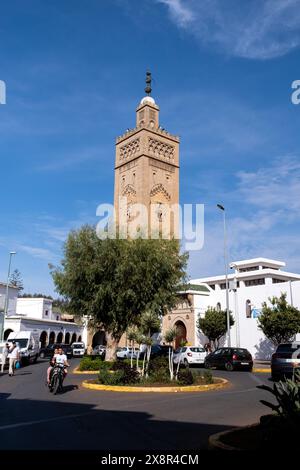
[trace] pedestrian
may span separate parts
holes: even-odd
[[[14,373],[16,362],[20,360],[20,350],[18,344],[14,341],[12,341],[12,346],[9,351],[8,355],[9,363],[9,376],[13,376],[15,374]]]
[[[1,369],[1,373],[4,373],[4,370],[6,363],[9,351],[9,343],[6,343],[3,348],[2,353],[2,360]]]

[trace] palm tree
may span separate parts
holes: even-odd
[[[132,329],[130,329],[127,334],[127,337],[130,343],[131,347],[131,370],[133,367],[133,359],[134,343],[136,340],[136,330]]]
[[[171,329],[167,330],[164,337],[166,342],[171,346],[169,350],[169,365],[170,379],[173,380],[174,376],[174,372],[173,353],[173,346],[172,348],[175,338],[176,340],[177,333],[176,328],[169,328]]]
[[[141,319],[140,326],[140,331],[145,337],[145,341],[144,343],[147,347],[147,353],[144,354],[143,371],[144,376],[145,355],[146,357],[146,376],[148,376],[148,371],[151,354],[151,349],[153,342],[151,338],[152,334],[159,331],[161,326],[161,321],[157,313],[150,310],[143,312]]]

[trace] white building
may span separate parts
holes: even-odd
[[[52,306],[53,300],[44,298],[31,298],[17,298],[15,304],[15,311],[10,310],[10,314],[4,319],[4,339],[6,339],[11,332],[26,331],[38,331],[40,338],[40,345],[43,347],[50,343],[56,342],[61,343],[71,344],[76,341],[81,341],[83,336],[83,326],[72,321],[62,321],[60,313],[55,313]]]
[[[43,298],[31,298],[17,298],[17,304],[16,311],[17,315],[30,315],[30,317],[39,319],[61,321],[61,314],[54,312],[52,306],[53,302],[51,299]]]
[[[268,303],[268,298],[275,296],[279,297],[284,292],[287,296],[287,302],[300,309],[300,275],[284,271],[285,263],[275,260],[263,258],[255,258],[231,263],[232,272],[228,275],[229,285],[229,308],[235,320],[234,326],[230,328],[231,340],[231,345],[247,348],[255,359],[269,359],[275,348],[258,327],[258,318],[264,301]],[[225,275],[194,279],[190,281],[188,290],[181,294],[182,299],[177,308],[163,319],[163,331],[172,327],[176,327],[178,332],[177,346],[181,339],[186,339],[190,344],[203,345],[208,339],[200,334],[196,326],[199,316],[203,317],[208,307],[215,307],[226,311],[226,280]],[[224,337],[222,345],[227,345]],[[300,334],[296,338],[300,340]]]
[[[13,286],[9,286],[8,291],[8,308],[7,313],[8,315],[13,314],[16,312],[16,307],[18,294],[18,290],[17,288]],[[5,307],[6,290],[7,286],[6,283],[0,282],[0,312],[4,311]]]

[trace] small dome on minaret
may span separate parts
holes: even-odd
[[[145,96],[144,99],[143,97],[140,103],[142,105],[146,104],[155,105],[155,99],[154,101],[153,97],[149,96]]]

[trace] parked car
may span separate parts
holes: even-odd
[[[250,353],[247,349],[243,348],[228,348],[224,347],[218,349],[206,356],[204,364],[206,368],[216,368],[221,369],[225,368],[226,370],[231,371],[239,369],[240,370],[244,369],[245,370],[252,371],[253,365],[253,361],[252,357]]]
[[[271,375],[273,380],[278,380],[278,379],[291,376],[296,369],[300,370],[300,342],[294,342],[290,343],[283,343],[279,345],[276,350],[273,354],[271,360]]]
[[[178,364],[179,361],[187,367],[191,365],[197,365],[204,364],[205,359],[207,355],[207,353],[203,347],[193,346],[186,346],[180,348],[175,351],[173,359],[174,364]]]
[[[71,346],[66,344],[54,343],[55,344],[50,344],[44,348],[43,347],[40,351],[40,356],[41,358],[52,357],[54,354],[54,350],[61,347],[68,358],[71,358],[72,356],[72,348]]]
[[[137,348],[122,347],[118,347],[120,348],[117,348],[117,358],[120,359],[131,359],[132,356],[135,360],[136,359],[138,354],[139,354],[139,349]]]
[[[151,351],[151,359],[158,357],[168,357],[169,353],[169,350],[173,348],[171,346],[155,344],[155,345],[152,346]],[[144,357],[145,351],[141,351],[139,357],[141,359],[145,358]]]
[[[105,358],[106,350],[106,346],[102,345],[96,345],[93,349],[91,353],[91,355],[95,357],[95,356],[99,356],[103,359]]]
[[[73,357],[83,357],[85,353],[85,344],[82,342],[75,342],[71,345],[72,349],[72,353]]]

